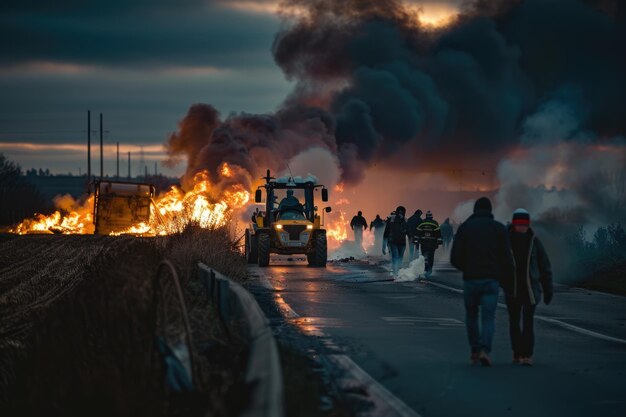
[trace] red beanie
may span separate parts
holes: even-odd
[[[513,214],[512,224],[515,225],[529,226],[530,224],[530,216],[528,211],[522,208],[518,208]]]

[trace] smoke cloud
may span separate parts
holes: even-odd
[[[339,161],[341,180],[349,186],[361,182],[366,168],[374,164],[412,171],[460,168],[494,169],[502,158],[513,154],[498,166],[505,189],[513,189],[511,178],[531,175],[543,165],[556,161],[574,168],[586,154],[585,147],[616,146],[615,138],[626,133],[626,84],[625,23],[623,9],[618,3],[575,0],[471,1],[452,23],[438,28],[423,26],[403,1],[396,0],[287,0],[282,3],[286,18],[283,29],[277,34],[271,52],[286,77],[295,81],[295,88],[276,112],[264,115],[236,114],[223,118],[208,104],[195,104],[166,143],[173,163],[181,156],[188,158],[187,180],[204,168],[217,178],[220,165],[225,162],[241,167],[242,180],[248,187],[267,168],[281,172],[291,158],[314,147],[327,150]],[[576,186],[576,201],[589,200],[582,193],[593,193],[588,184],[597,172],[589,167],[569,181],[559,177],[560,187]],[[523,173],[513,151],[539,145],[538,150],[526,152],[527,161],[535,170]],[[518,194],[507,192],[498,197],[508,205]],[[551,178],[536,178],[536,183],[550,184]],[[558,145],[571,142],[578,144],[566,149]]]

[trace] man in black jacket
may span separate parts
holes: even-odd
[[[358,247],[362,247],[362,241],[363,231],[367,229],[368,225],[366,219],[362,216],[362,212],[359,210],[357,215],[353,217],[350,223],[351,228],[354,232],[355,242]]]
[[[504,225],[494,220],[492,213],[492,206],[489,198],[483,197],[476,201],[473,214],[459,227],[453,243],[451,255],[451,263],[463,272],[464,288],[464,298],[466,313],[466,325],[471,351],[471,363],[480,363],[484,366],[489,366],[491,362],[489,357],[495,328],[495,315],[500,284],[514,275],[514,263],[508,235]],[[479,327],[479,309],[481,318],[481,326]]]
[[[409,262],[413,260],[414,258],[419,256],[419,243],[415,242],[415,237],[417,233],[417,227],[421,224],[423,220],[421,216],[423,212],[419,208],[414,214],[407,219],[407,236],[409,240]]]
[[[401,265],[406,247],[407,224],[405,219],[406,209],[402,206],[398,206],[394,215],[391,216],[387,222],[383,236],[384,239],[382,252],[386,255],[386,247],[388,246],[391,252],[392,264],[391,276],[397,277],[400,266]]]
[[[386,224],[384,220],[377,214],[375,219],[370,224],[370,231],[374,233],[375,238],[374,243],[374,248],[373,253],[377,255],[381,254],[383,235]]]
[[[513,213],[512,224],[508,229],[515,262],[515,274],[503,282],[503,287],[506,297],[507,307],[509,314],[510,334],[513,351],[513,362],[532,367],[533,361],[532,357],[534,346],[534,316],[536,305],[540,302],[543,291],[545,305],[551,302],[553,295],[552,270],[547,253],[543,245],[530,226],[530,216],[527,210],[519,208]],[[520,319],[523,323],[523,327],[520,327]]]

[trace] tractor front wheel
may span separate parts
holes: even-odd
[[[258,263],[260,267],[265,267],[269,265],[270,251],[270,237],[268,233],[263,233],[258,235]]]
[[[315,251],[314,255],[315,261],[315,266],[320,267],[326,267],[327,259],[327,241],[325,233],[319,233],[315,238]]]

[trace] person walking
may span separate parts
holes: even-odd
[[[450,219],[446,218],[440,226],[441,236],[442,237],[443,249],[447,252],[449,251],[451,242],[454,234],[454,230],[452,225],[450,223]]]
[[[419,243],[421,251],[425,258],[425,274],[427,278],[431,276],[434,262],[434,254],[440,243],[441,239],[441,231],[438,222],[434,219],[431,211],[427,211],[425,219],[417,227],[415,237]]]
[[[383,236],[383,254],[386,254],[386,247],[389,246],[392,262],[392,268],[391,275],[397,277],[399,269],[401,265],[406,247],[407,223],[405,219],[406,209],[402,206],[398,206],[394,215],[391,216],[387,222]]]
[[[374,251],[376,255],[380,255],[382,252],[376,253],[376,251],[380,251],[382,247],[383,235],[385,227],[385,221],[377,214],[375,219],[370,223],[370,231],[374,233]]]
[[[530,226],[530,215],[527,210],[520,208],[513,213],[512,222],[508,229],[512,249],[515,262],[515,273],[511,279],[505,281],[503,287],[505,294],[509,320],[510,335],[513,352],[513,362],[528,366],[533,366],[534,336],[534,316],[537,304],[541,301],[542,291],[544,303],[548,305],[552,301],[553,293],[552,271],[550,261],[544,246]]]
[[[362,247],[363,231],[367,229],[368,225],[366,219],[362,216],[362,212],[359,210],[357,215],[353,217],[350,223],[351,228],[354,232],[355,243],[358,247]]]
[[[490,199],[481,196],[474,205],[474,213],[459,227],[453,242],[451,254],[451,264],[463,272],[463,290],[466,315],[466,328],[471,351],[471,363],[480,363],[484,366],[491,366],[490,354],[495,330],[495,318],[500,282],[506,282],[514,273],[514,261],[507,231],[504,225],[494,220]]]
[[[409,240],[409,262],[411,262],[414,258],[419,256],[419,244],[415,242],[415,237],[417,232],[417,228],[422,221],[423,221],[421,217],[423,213],[419,208],[414,214],[407,219],[407,227],[408,229],[407,236]]]

